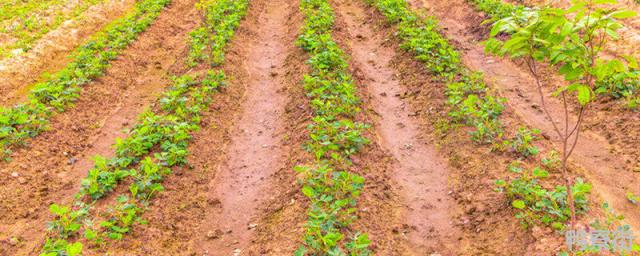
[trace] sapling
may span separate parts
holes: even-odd
[[[622,27],[618,20],[636,16],[634,11],[606,9],[602,5],[615,3],[615,0],[576,0],[569,9],[560,9],[547,7],[536,10],[526,10],[494,22],[491,32],[491,37],[486,43],[486,51],[502,56],[507,55],[511,58],[523,60],[534,79],[543,112],[549,120],[558,139],[562,146],[560,168],[568,193],[568,202],[571,213],[571,226],[575,228],[576,218],[574,196],[572,192],[573,179],[567,169],[567,162],[576,147],[587,111],[597,96],[595,92],[597,82],[605,80],[618,73],[638,68],[636,61],[628,56],[623,59],[601,58],[600,53],[607,48],[609,42],[618,38],[616,31]],[[562,103],[564,120],[556,121],[549,109],[543,87],[550,85],[542,79],[541,62],[547,62],[552,66],[559,67],[559,73],[563,75],[568,85],[561,85],[553,95],[559,97]],[[569,113],[573,102],[577,103],[577,120],[571,120]],[[496,38],[502,34],[510,34],[509,39],[502,41]]]

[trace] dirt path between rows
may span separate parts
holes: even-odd
[[[390,66],[395,53],[394,49],[385,45],[383,36],[372,31],[370,24],[364,23],[368,15],[361,5],[351,0],[335,0],[336,12],[344,19],[349,42],[352,46],[350,55],[355,67],[361,71],[370,97],[370,105],[378,117],[375,123],[376,130],[375,134],[383,150],[390,153],[394,160],[391,167],[391,176],[401,197],[400,224],[412,227],[407,235],[409,244],[409,252],[413,255],[424,255],[432,253],[439,253],[445,255],[456,255],[456,241],[460,236],[460,230],[453,226],[452,221],[455,202],[447,194],[449,190],[448,177],[448,168],[445,160],[438,156],[434,145],[424,141],[420,133],[416,116],[412,116],[408,106],[400,97],[402,91],[397,78],[397,72]]]
[[[14,161],[0,164],[0,196],[0,248],[26,255],[41,243],[47,221],[51,219],[48,208],[51,203],[69,202],[77,191],[80,181],[92,166],[92,157],[97,154],[108,156],[113,155],[112,145],[117,137],[124,137],[123,129],[132,127],[138,114],[156,100],[165,87],[171,84],[170,75],[184,73],[187,69],[183,64],[187,50],[186,34],[195,27],[197,20],[189,18],[196,15],[194,6],[195,0],[175,1],[158,17],[157,21],[132,44],[112,66],[103,77],[85,87],[75,107],[54,117],[51,124],[51,130],[30,141],[30,146],[19,150],[13,154]]]
[[[237,57],[243,60],[237,68],[243,69],[245,77],[239,79],[246,91],[241,103],[240,115],[231,129],[231,141],[226,151],[226,158],[218,170],[215,178],[210,182],[208,200],[212,203],[198,235],[202,238],[197,250],[206,255],[239,255],[242,250],[251,244],[254,235],[255,221],[258,217],[259,207],[269,196],[269,191],[278,184],[273,183],[271,177],[275,172],[284,167],[285,153],[282,137],[284,130],[283,115],[286,97],[282,92],[284,85],[281,75],[285,73],[285,59],[288,50],[295,46],[293,40],[287,37],[287,15],[291,4],[285,0],[276,1],[253,1],[246,19],[234,41],[242,42],[243,49],[239,49]]]
[[[93,34],[101,29],[111,21],[120,17],[133,7],[135,0],[113,0],[91,7],[78,19],[66,22],[57,29],[48,33],[35,44],[29,52],[19,56],[5,59],[0,61],[0,106],[9,106],[25,100],[27,95],[34,84],[44,79],[43,74],[56,72],[68,64],[69,60],[68,55],[84,42]]]
[[[535,82],[531,76],[511,61],[499,58],[487,56],[483,51],[483,47],[478,41],[482,35],[477,35],[483,30],[478,26],[482,21],[482,17],[467,3],[463,0],[452,0],[445,3],[436,1],[416,0],[410,1],[417,8],[424,6],[430,9],[433,14],[437,16],[443,29],[444,34],[453,41],[458,48],[462,50],[463,63],[473,70],[483,72],[488,83],[498,89],[500,95],[508,99],[508,106],[514,110],[530,127],[538,128],[555,142],[557,141],[552,125],[546,119],[540,108],[540,104],[535,87]],[[628,159],[610,153],[613,147],[606,139],[591,131],[587,131],[581,134],[581,138],[572,156],[574,163],[584,170],[584,174],[590,182],[594,183],[594,190],[618,212],[626,217],[626,222],[637,229],[640,225],[640,215],[637,210],[637,206],[630,204],[626,198],[626,192],[630,191],[636,194],[640,194],[640,187],[636,185],[640,177],[640,173],[635,173],[625,168]],[[561,102],[555,98],[547,91],[548,105],[553,116],[559,121],[564,112]],[[572,120],[576,119],[575,115],[571,115]],[[558,149],[559,143],[554,143]]]

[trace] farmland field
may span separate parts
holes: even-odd
[[[0,255],[74,256],[79,255],[352,255],[640,255],[640,15],[640,2],[629,0],[447,0],[0,0]]]

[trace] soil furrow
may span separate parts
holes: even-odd
[[[48,33],[35,44],[29,52],[16,57],[0,60],[0,106],[6,106],[16,104],[24,100],[34,84],[44,79],[46,73],[54,73],[66,66],[69,61],[68,55],[94,33],[98,31],[111,21],[123,15],[132,8],[135,1],[131,0],[114,0],[90,8],[83,14],[82,18],[64,23],[61,27]]]
[[[287,96],[287,102],[284,116],[287,126],[283,144],[288,146],[287,158],[284,162],[284,168],[279,169],[273,176],[273,180],[279,184],[286,184],[282,186],[273,187],[269,192],[270,199],[264,205],[263,212],[256,221],[257,225],[253,242],[249,247],[243,250],[243,255],[292,255],[296,249],[300,246],[304,231],[303,226],[306,220],[307,199],[300,191],[300,187],[294,167],[303,163],[311,162],[312,158],[305,149],[301,146],[308,141],[308,136],[307,126],[310,122],[312,114],[302,83],[304,74],[309,74],[309,67],[305,62],[308,57],[304,51],[298,47],[289,48],[286,54],[285,65],[287,72],[282,75],[284,86],[283,91]],[[287,5],[288,29],[287,37],[292,41],[297,38],[303,19],[299,9],[299,1],[293,1]]]
[[[271,177],[274,173],[283,168],[285,148],[282,141],[284,129],[283,115],[286,98],[283,93],[284,83],[280,75],[285,73],[285,59],[288,50],[295,46],[292,38],[287,38],[287,11],[293,6],[286,1],[256,1],[251,3],[250,10],[234,41],[242,44],[242,48],[234,48],[238,51],[233,57],[242,59],[236,67],[240,69],[237,82],[243,85],[245,91],[240,107],[240,113],[230,132],[231,140],[226,150],[226,156],[209,185],[208,201],[211,202],[199,234],[201,238],[198,247],[199,252],[211,255],[239,255],[244,248],[251,244],[254,234],[254,222],[259,216],[259,206],[269,198],[269,191],[276,186]],[[212,239],[216,232],[220,237]]]
[[[500,95],[508,99],[508,106],[530,126],[541,130],[544,136],[548,137],[557,142],[551,123],[547,120],[541,110],[534,79],[526,72],[513,62],[500,58],[487,56],[483,50],[483,46],[477,42],[481,37],[482,29],[478,27],[483,18],[470,6],[464,0],[453,0],[446,3],[422,0],[409,1],[417,8],[424,6],[428,8],[440,19],[444,34],[456,43],[459,49],[463,50],[462,60],[470,69],[483,72],[488,83],[494,86],[498,91]],[[640,174],[629,171],[626,163],[631,160],[611,153],[614,147],[605,139],[594,132],[588,130],[583,132],[572,157],[574,163],[584,170],[584,174],[594,185],[595,191],[617,211],[626,217],[626,221],[634,227],[640,227],[640,216],[635,205],[629,204],[626,198],[626,192],[640,193],[640,187],[633,184],[640,178]],[[564,112],[562,103],[551,95],[550,88],[547,88],[547,105],[556,121],[560,121]],[[576,120],[575,114],[571,114],[570,119]],[[554,143],[557,149],[561,145]]]
[[[351,45],[351,57],[355,67],[360,70],[371,98],[369,104],[378,117],[375,123],[377,140],[383,150],[394,157],[391,167],[394,189],[400,192],[401,203],[399,225],[412,227],[407,235],[411,255],[423,255],[431,253],[438,253],[446,255],[456,255],[456,243],[460,237],[460,230],[453,226],[454,208],[455,203],[447,193],[450,191],[448,182],[449,172],[445,161],[437,154],[435,146],[422,138],[416,119],[405,102],[400,99],[402,91],[397,78],[398,74],[390,65],[395,54],[394,49],[384,45],[384,38],[372,30],[369,24],[363,23],[367,16],[362,6],[350,0],[336,0],[336,10],[345,21],[348,40]]]
[[[38,247],[44,232],[46,222],[51,219],[48,209],[49,203],[69,202],[80,181],[92,166],[91,158],[95,155],[111,156],[113,152],[111,146],[117,138],[126,135],[122,130],[131,127],[137,115],[155,101],[165,87],[170,84],[170,76],[187,71],[184,62],[187,48],[186,41],[186,34],[195,27],[197,20],[189,18],[196,15],[194,5],[196,0],[174,1],[160,16],[155,23],[115,61],[107,71],[105,76],[85,86],[75,107],[54,117],[51,123],[51,130],[30,141],[30,146],[15,152],[13,162],[1,164],[0,180],[4,185],[0,188],[2,221],[0,227],[0,243],[7,243],[13,237],[19,241],[15,246],[19,252],[29,252]]]

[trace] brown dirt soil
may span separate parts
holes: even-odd
[[[44,73],[53,73],[63,68],[67,65],[70,59],[68,55],[84,42],[93,34],[101,29],[107,24],[123,15],[134,6],[135,0],[116,0],[106,2],[100,5],[93,6],[86,11],[81,18],[64,23],[61,27],[48,33],[35,44],[29,52],[16,57],[0,60],[0,105],[6,106],[18,103],[24,100],[35,83],[44,80]]]
[[[377,117],[375,122],[376,132],[376,140],[382,149],[393,157],[392,175],[394,190],[398,191],[402,200],[400,204],[398,224],[409,229],[405,234],[409,245],[409,253],[413,255],[424,255],[432,253],[438,253],[446,255],[456,255],[458,248],[462,247],[459,242],[462,238],[459,230],[453,224],[457,209],[454,200],[447,194],[450,190],[448,181],[449,171],[445,160],[437,154],[435,145],[420,134],[418,121],[404,101],[400,99],[402,89],[399,84],[398,75],[391,65],[395,52],[393,48],[384,44],[385,38],[380,34],[376,34],[366,20],[368,14],[360,2],[349,0],[335,1],[338,19],[347,25],[343,27],[353,64],[360,72],[362,83],[367,85],[369,98],[368,103]]]
[[[270,198],[261,206],[262,211],[255,223],[257,224],[253,243],[243,250],[248,255],[292,255],[301,243],[301,239],[304,232],[303,226],[306,220],[307,198],[302,195],[293,166],[312,162],[312,157],[300,146],[308,140],[308,133],[306,128],[313,116],[302,84],[303,74],[309,73],[309,67],[305,63],[308,57],[304,51],[297,46],[288,50],[285,56],[284,68],[288,71],[280,74],[284,87],[282,92],[287,95],[287,100],[283,115],[287,125],[284,136],[283,144],[288,146],[288,158],[282,159],[284,167],[276,171],[272,177],[275,182],[286,185],[273,187],[269,192]],[[292,1],[286,5],[287,9],[288,28],[286,38],[295,39],[302,24],[303,17],[299,11],[299,1]]]
[[[238,43],[234,50],[234,55],[228,57],[235,63],[237,86],[243,86],[245,92],[240,103],[240,112],[234,121],[230,133],[230,143],[225,150],[226,155],[217,169],[215,178],[210,181],[208,188],[206,217],[201,221],[197,237],[196,251],[209,255],[238,255],[252,243],[258,218],[261,212],[260,206],[268,200],[273,200],[269,192],[275,187],[284,185],[273,178],[275,173],[286,168],[283,164],[289,149],[282,139],[286,131],[284,116],[286,101],[284,90],[286,82],[281,76],[289,71],[285,63],[287,53],[295,49],[294,38],[288,33],[289,13],[293,6],[286,1],[253,1],[246,19],[240,28],[234,40]]]
[[[195,27],[197,20],[191,19],[195,15],[194,0],[175,2],[159,16],[158,20],[145,32],[117,59],[107,71],[106,75],[85,87],[76,106],[61,114],[53,117],[50,130],[28,142],[29,146],[15,151],[12,162],[0,164],[0,183],[4,184],[0,189],[0,216],[2,220],[0,224],[0,254],[5,254],[7,249],[22,255],[37,248],[42,241],[46,222],[52,218],[48,211],[48,207],[52,202],[62,203],[70,201],[78,186],[80,179],[84,177],[92,165],[91,157],[97,154],[108,156],[113,154],[111,147],[117,137],[121,137],[125,135],[121,130],[132,126],[137,115],[159,96],[161,91],[170,83],[170,75],[185,72],[186,68],[183,63],[186,52],[186,34]],[[14,236],[19,242],[14,246],[9,246],[9,242]]]
[[[636,206],[628,202],[626,195],[627,190],[639,195],[640,190],[635,181],[640,179],[640,173],[630,171],[637,162],[639,149],[624,150],[635,144],[628,140],[639,136],[640,129],[633,131],[632,127],[639,126],[638,122],[633,122],[637,117],[635,113],[623,112],[599,112],[603,108],[588,109],[585,125],[589,130],[584,131],[570,161],[584,171],[583,175],[594,185],[594,192],[598,194],[618,212],[626,216],[626,222],[637,229],[640,225],[640,215]],[[424,5],[440,19],[444,34],[462,51],[463,63],[473,70],[484,72],[486,82],[497,89],[499,94],[509,100],[507,104],[527,125],[541,130],[544,136],[556,142],[557,140],[551,124],[545,117],[540,108],[540,104],[533,77],[519,65],[508,60],[486,55],[483,51],[483,46],[478,42],[487,31],[479,28],[482,18],[469,4],[461,0],[448,1],[446,5],[436,1],[422,1],[421,3],[415,0],[416,6]],[[551,96],[552,88],[545,88],[548,108],[556,120],[560,122],[564,112],[561,101]],[[549,74],[546,82],[563,81],[559,77]],[[622,126],[622,128],[608,129],[601,128],[593,129],[596,125],[601,127]],[[572,120],[577,120],[576,114],[570,114]],[[617,141],[605,138],[624,138]],[[560,143],[555,143],[555,148],[559,148]],[[621,118],[617,121],[612,115]],[[601,133],[605,129],[608,133]]]

